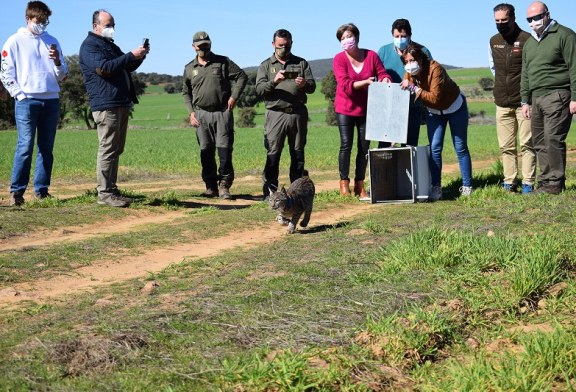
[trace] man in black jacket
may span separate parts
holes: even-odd
[[[125,54],[113,41],[115,24],[113,16],[105,10],[96,10],[93,15],[93,29],[81,45],[79,56],[79,60],[94,119],[97,125],[99,144],[97,159],[97,179],[98,203],[115,207],[127,207],[132,200],[126,197],[121,196],[116,184],[119,164],[119,158],[124,149],[130,110],[134,103],[138,103],[131,75],[141,64],[149,51],[149,47],[140,46]]]
[[[493,92],[496,105],[496,121],[497,133],[503,167],[504,179],[502,185],[505,190],[512,192],[516,192],[518,170],[517,147],[517,136],[520,143],[522,165],[522,185],[521,190],[524,194],[533,192],[536,168],[536,155],[532,144],[530,120],[524,118],[521,107],[520,84],[522,65],[522,53],[524,45],[531,35],[520,28],[515,21],[515,11],[512,5],[504,3],[497,5],[494,9],[494,15],[498,33],[490,39],[490,60],[491,70],[495,78],[495,82]]]

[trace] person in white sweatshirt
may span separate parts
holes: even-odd
[[[15,117],[18,136],[11,179],[10,194],[10,204],[17,206],[24,204],[24,194],[28,185],[35,139],[37,139],[37,149],[36,164],[33,181],[35,199],[51,197],[48,192],[50,184],[53,164],[53,149],[60,113],[59,82],[65,79],[68,70],[59,42],[46,31],[52,13],[46,4],[40,1],[29,1],[26,8],[25,18],[27,26],[19,29],[14,35],[10,36],[2,48],[0,78],[6,89],[15,100]]]

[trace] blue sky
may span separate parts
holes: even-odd
[[[293,32],[293,53],[309,60],[332,58],[340,49],[334,33],[342,23],[354,22],[361,32],[360,46],[375,50],[391,41],[390,27],[396,18],[407,18],[411,22],[414,40],[427,46],[435,59],[445,64],[466,67],[487,67],[488,38],[496,33],[492,9],[498,2],[468,0],[355,1],[333,0],[329,2],[308,0],[292,0],[281,2],[267,2],[252,0],[237,1],[151,0],[45,0],[53,13],[48,31],[60,41],[65,55],[77,54],[82,41],[91,27],[91,15],[94,10],[105,7],[116,19],[115,41],[126,52],[139,45],[144,37],[150,38],[151,52],[139,71],[181,75],[185,65],[195,56],[191,44],[193,33],[202,29],[211,35],[213,52],[227,56],[242,67],[258,65],[272,53],[272,33],[279,28],[285,28]],[[28,0],[3,0],[0,39],[2,43],[21,26],[25,25],[24,12]],[[548,0],[547,4],[553,19],[576,30],[575,0]],[[529,29],[525,18],[529,0],[511,1],[516,9],[517,21],[524,30]]]

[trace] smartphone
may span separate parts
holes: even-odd
[[[55,44],[51,44],[50,47],[51,50],[57,50],[57,45]]]
[[[143,41],[142,46],[147,49],[149,48],[149,40],[148,38],[144,38]]]
[[[294,79],[298,77],[299,75],[300,74],[296,71],[285,71],[284,74],[283,74],[286,79]]]

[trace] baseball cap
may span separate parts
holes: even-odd
[[[209,36],[206,32],[202,31],[195,33],[193,37],[193,44],[197,45],[206,44],[211,44],[211,41]]]

